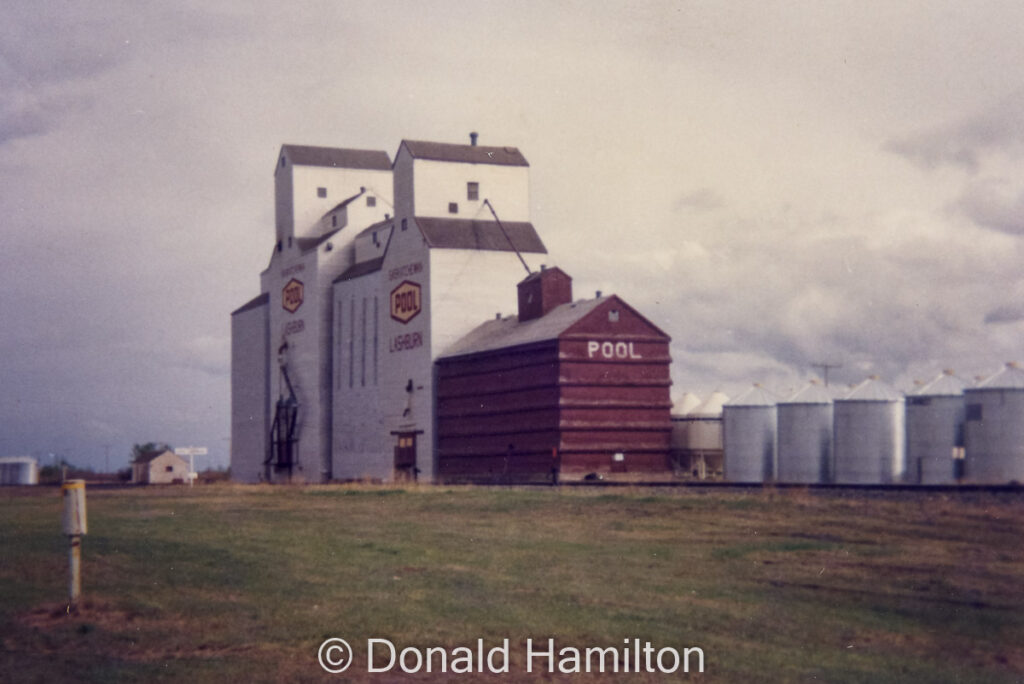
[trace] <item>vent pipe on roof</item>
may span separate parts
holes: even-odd
[[[470,132],[469,137],[470,135],[470,142],[471,146],[476,146],[477,144],[478,133],[476,132]]]

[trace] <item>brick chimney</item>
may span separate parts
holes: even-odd
[[[518,305],[519,321],[523,322],[542,317],[557,306],[572,302],[572,278],[557,267],[549,268],[541,266],[541,270],[530,275],[518,284]]]

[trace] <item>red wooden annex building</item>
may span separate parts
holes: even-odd
[[[543,269],[518,284],[519,315],[491,320],[470,332],[437,359],[437,439],[439,480],[449,482],[521,482],[602,477],[612,479],[655,479],[672,474],[669,458],[671,423],[669,336],[615,295],[573,302],[571,278],[558,268]]]

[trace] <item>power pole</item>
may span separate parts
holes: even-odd
[[[834,369],[841,368],[842,364],[822,362],[820,363],[814,363],[810,364],[812,368],[821,369],[825,387],[829,386],[829,370]]]

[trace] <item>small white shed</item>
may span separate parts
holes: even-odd
[[[132,484],[168,484],[183,483],[188,482],[189,464],[186,460],[169,449],[160,451],[144,452],[132,463]]]

